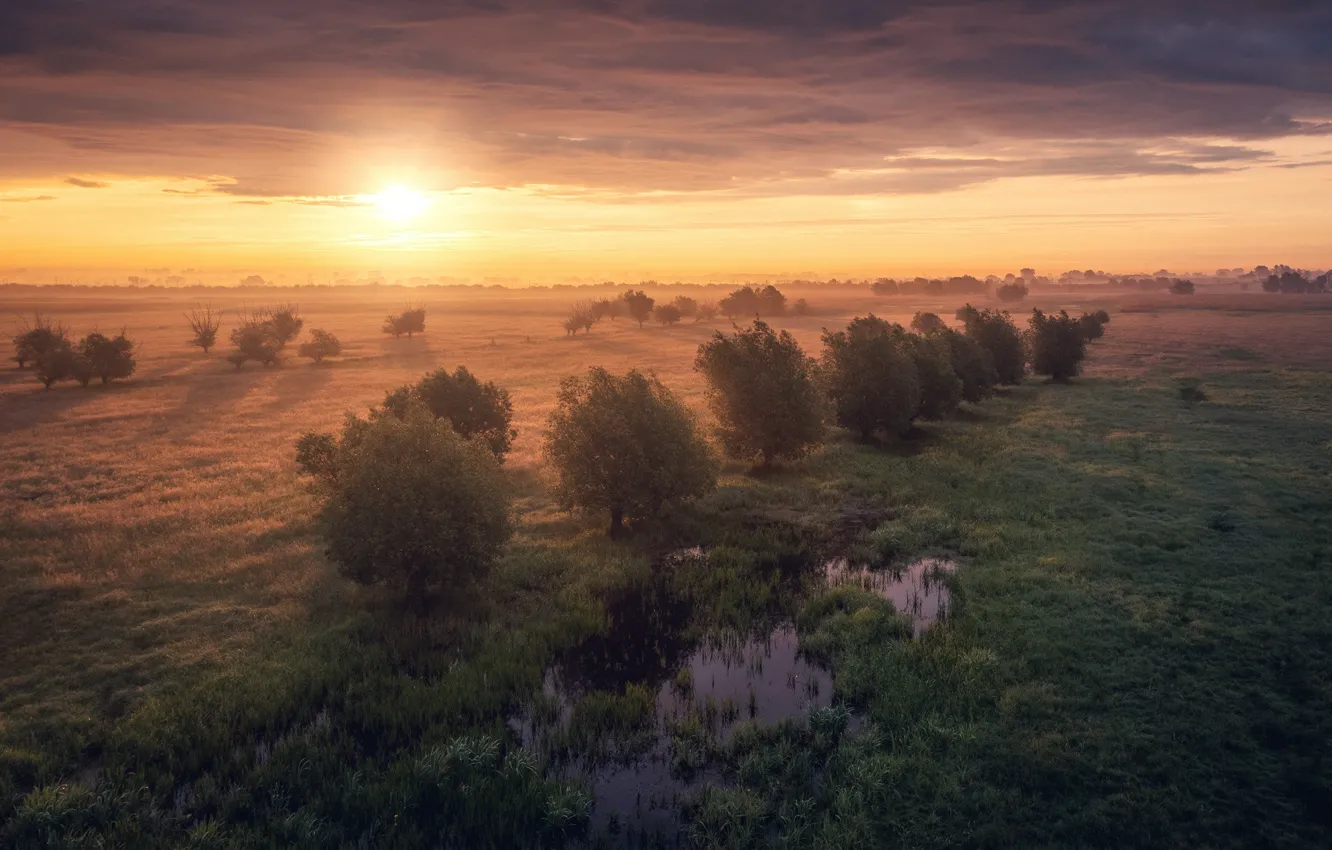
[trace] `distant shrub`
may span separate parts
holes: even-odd
[[[1169,286],[1169,292],[1174,295],[1193,295],[1195,292],[1195,286],[1192,281],[1181,279],[1174,279]]]
[[[935,332],[931,335],[945,340],[950,352],[953,370],[961,383],[961,396],[964,401],[975,403],[990,395],[998,381],[998,376],[989,353],[977,342],[972,338],[949,328],[944,328]]]
[[[293,304],[284,304],[262,310],[263,319],[272,326],[273,332],[281,347],[285,347],[299,336],[304,324],[297,306]]]
[[[561,382],[556,410],[551,414],[543,454],[557,475],[556,496],[565,508],[609,513],[611,537],[619,536],[624,521],[656,515],[666,503],[695,499],[715,486],[715,467],[710,452],[687,408],[656,379],[633,370],[619,378],[596,366],[583,377],[570,377]]]
[[[996,296],[1002,301],[1007,302],[1019,302],[1025,299],[1028,295],[1029,290],[1025,282],[1019,281],[998,286],[995,291]]]
[[[70,377],[77,382],[84,388],[88,387],[91,381],[96,375],[93,364],[87,357],[76,351],[71,370]]]
[[[1096,311],[1092,314],[1101,325],[1107,325],[1112,321],[1109,313],[1103,309],[1101,309]]]
[[[593,312],[592,305],[586,302],[581,302],[572,306],[568,315],[562,323],[563,327],[568,335],[575,335],[581,329],[588,333],[597,320]]]
[[[1021,382],[1026,370],[1026,355],[1022,336],[1008,313],[989,309],[979,310],[968,304],[958,311],[958,317],[963,321],[966,336],[974,340],[988,353],[1000,384],[1016,384]]]
[[[222,316],[222,312],[213,310],[210,305],[203,304],[194,308],[185,316],[189,324],[193,337],[188,344],[201,348],[206,355],[216,343]]]
[[[262,363],[265,367],[270,366],[278,361],[283,346],[272,324],[259,318],[253,316],[243,319],[241,324],[232,330],[230,340],[237,350],[226,358],[239,369],[247,362],[252,360]]]
[[[776,333],[762,320],[755,320],[750,328],[728,335],[718,332],[698,349],[695,367],[708,381],[708,402],[719,424],[719,436],[726,451],[736,458],[760,458],[764,467],[776,460],[800,457],[822,439],[823,426],[819,394],[813,378],[814,365],[787,331]]]
[[[693,318],[697,316],[699,304],[696,299],[683,295],[679,295],[671,302],[671,306],[678,310],[682,318]]]
[[[718,315],[719,309],[715,302],[708,301],[699,303],[694,319],[696,323],[700,321],[711,321]]]
[[[340,356],[342,351],[340,342],[336,336],[322,329],[313,329],[311,333],[311,339],[307,342],[301,344],[298,349],[299,356],[312,359],[314,363],[320,363],[326,357],[333,357]]]
[[[656,320],[661,324],[669,326],[679,322],[682,316],[680,309],[673,304],[666,304],[655,308],[655,314]]]
[[[401,417],[373,412],[367,421],[350,416],[333,448],[319,435],[304,435],[298,443],[298,460],[306,470],[316,472],[325,501],[321,514],[328,556],[344,576],[363,584],[385,584],[401,592],[409,601],[422,602],[430,587],[458,588],[484,575],[511,535],[510,494],[503,472],[492,454],[479,443],[465,439],[419,404],[412,404]]]
[[[592,302],[594,319],[610,318],[612,321],[624,312],[625,303],[622,299],[616,298],[603,298]]]
[[[46,348],[35,360],[35,374],[37,378],[48,391],[56,382],[72,379],[75,375],[77,355],[71,346],[66,343]]]
[[[637,322],[641,328],[650,316],[655,305],[655,300],[640,290],[635,291],[631,290],[622,294],[622,300],[628,315]]]
[[[403,386],[387,394],[383,408],[398,416],[405,416],[414,402],[419,402],[434,416],[447,421],[456,432],[466,439],[478,438],[483,441],[495,457],[502,461],[518,432],[511,427],[512,405],[508,391],[491,381],[482,383],[464,366],[459,366],[452,374],[442,368],[427,374],[414,385]]]
[[[93,332],[80,341],[77,348],[77,353],[87,364],[86,368],[98,377],[106,384],[113,380],[127,378],[133,374],[136,368],[134,356],[134,344],[123,331],[115,337],[108,337],[99,332]],[[76,364],[75,370],[85,368]]]
[[[1182,401],[1192,404],[1208,400],[1208,396],[1197,379],[1185,379],[1181,383],[1178,389],[1178,394]]]
[[[383,324],[382,332],[390,334],[396,339],[405,334],[410,338],[416,333],[423,333],[425,329],[425,323],[426,311],[424,307],[408,307],[401,314],[387,316]]]
[[[910,326],[913,329],[923,334],[946,328],[946,324],[937,314],[930,312],[917,312],[911,321]]]
[[[738,288],[720,300],[719,307],[728,318],[754,316],[754,318],[780,316],[786,313],[786,297],[775,286],[769,285],[759,289],[748,286]]]
[[[829,399],[834,419],[838,425],[854,432],[866,441],[878,430],[900,435],[908,431],[920,403],[920,385],[914,358],[909,350],[905,330],[871,314],[853,319],[844,330],[836,332],[823,331],[824,352],[820,362],[820,378]]]
[[[1032,370],[1035,374],[1046,375],[1058,382],[1078,375],[1086,352],[1086,340],[1078,320],[1070,317],[1065,311],[1048,315],[1037,309],[1033,309],[1026,338]]]
[[[31,364],[35,364],[46,352],[69,346],[68,331],[66,326],[53,320],[39,312],[35,314],[33,322],[29,323],[25,320],[22,329],[12,338],[15,349],[15,360],[21,370]]]
[[[930,420],[942,419],[956,411],[962,399],[962,381],[954,370],[951,348],[947,340],[938,335],[923,336],[904,334],[908,344],[908,350],[914,361],[919,385],[919,404],[915,412],[915,417]]]
[[[883,296],[890,296],[898,294],[899,289],[897,281],[885,278],[882,278],[875,281],[871,286],[871,292],[876,295]]]
[[[792,304],[791,309],[794,314],[798,316],[806,316],[811,315],[812,309],[806,298],[799,298]]]

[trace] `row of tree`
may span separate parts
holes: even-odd
[[[299,314],[299,309],[294,303],[240,311],[238,315],[239,325],[230,333],[230,341],[237,350],[225,358],[239,368],[251,360],[269,366],[279,363],[284,350],[300,335],[305,321]],[[193,336],[189,343],[208,353],[216,344],[223,314],[207,305],[201,305],[185,315]],[[297,354],[320,364],[325,358],[339,356],[342,352],[341,343],[335,335],[322,329],[312,329],[309,340],[299,346]],[[404,334],[410,337],[425,330],[425,308],[407,307],[402,313],[385,317],[382,331],[398,338]]]
[[[72,379],[86,388],[95,377],[104,384],[131,376],[136,369],[135,346],[123,330],[115,336],[109,336],[98,331],[93,331],[77,341],[73,341],[66,326],[38,313],[32,323],[26,322],[13,339],[16,361],[20,369],[32,368],[36,377],[48,390],[56,383]]]
[[[668,302],[658,304],[656,300],[641,290],[630,290],[617,297],[580,301],[572,306],[562,325],[568,335],[576,335],[580,329],[589,334],[594,325],[607,318],[611,320],[626,314],[641,327],[651,318],[664,325],[671,326],[689,317],[696,322],[713,320],[719,313],[731,318],[752,316],[756,318],[787,315],[787,297],[773,285],[758,289],[744,285],[716,302],[702,301],[681,294]],[[800,298],[790,305],[789,311],[799,315],[809,315],[810,309],[806,299]]]
[[[998,384],[1020,382],[1027,369],[1059,380],[1076,374],[1089,340],[1101,337],[1109,316],[1102,311],[1076,318],[1033,311],[1024,335],[1006,313],[967,306],[957,312],[964,331],[953,331],[935,314],[918,314],[912,322],[915,333],[872,315],[856,319],[840,331],[824,331],[822,358],[810,358],[787,331],[777,332],[760,319],[730,334],[719,332],[699,347],[694,368],[707,380],[707,402],[716,420],[719,445],[730,456],[763,464],[800,457],[824,439],[826,417],[868,439],[877,432],[903,433],[914,420],[945,417],[963,401],[980,401]],[[453,374],[441,369],[394,391],[364,418],[349,416],[340,435],[310,432],[297,440],[296,461],[321,490],[328,555],[345,575],[361,583],[388,583],[418,601],[431,585],[452,585],[475,578],[489,566],[512,533],[510,484],[500,469],[515,437],[509,393],[459,367]],[[695,500],[716,486],[717,466],[713,450],[685,404],[654,377],[634,370],[619,376],[597,367],[562,380],[542,451],[555,479],[555,494],[562,507],[609,516],[611,537],[618,536],[626,521],[655,515],[667,504]]]

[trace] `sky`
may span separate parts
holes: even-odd
[[[0,5],[0,279],[87,279],[159,271],[323,281],[370,273],[452,277],[664,279],[753,274],[867,277],[1092,268],[1121,271],[1202,270],[1282,263],[1315,269],[1332,265],[1332,2],[1215,0],[962,2],[806,0],[1,0]]]

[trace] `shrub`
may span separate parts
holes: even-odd
[[[302,472],[309,475],[330,480],[337,477],[336,463],[338,443],[332,434],[308,432],[299,437],[296,443],[296,461]]]
[[[718,305],[714,302],[708,301],[699,303],[694,319],[696,323],[700,321],[711,321],[717,317],[719,310]]]
[[[35,314],[33,322],[29,323],[25,320],[22,329],[13,338],[15,349],[15,360],[21,370],[31,364],[35,364],[43,355],[49,351],[68,346],[68,329],[65,325],[55,322],[39,312]]]
[[[667,304],[656,308],[655,313],[656,318],[659,323],[669,326],[679,322],[682,316],[680,309],[673,304]]]
[[[426,311],[424,307],[408,307],[400,314],[387,316],[382,327],[382,332],[391,334],[395,339],[405,334],[410,338],[416,333],[423,333],[425,329],[425,321]]]
[[[35,358],[35,374],[37,378],[44,386],[48,390],[57,382],[70,379],[75,376],[77,353],[67,343],[49,347]]]
[[[558,476],[556,494],[563,507],[610,513],[610,536],[619,536],[625,519],[639,519],[655,514],[667,503],[697,498],[715,486],[715,469],[711,454],[686,407],[655,378],[633,371],[620,378],[596,366],[583,377],[570,377],[561,382],[556,409],[551,415],[543,454]]]
[[[824,351],[820,366],[820,375],[837,424],[855,432],[867,441],[878,429],[893,434],[902,434],[909,430],[920,401],[920,386],[914,359],[907,350],[906,335],[901,328],[875,316],[854,318],[844,330],[835,333],[825,330],[823,336]]]
[[[399,417],[405,416],[414,402],[419,402],[435,417],[447,420],[453,430],[466,439],[480,438],[501,463],[518,432],[511,427],[512,405],[508,391],[492,382],[481,383],[465,366],[460,366],[451,374],[443,368],[427,374],[414,385],[400,387],[387,394],[383,407]]]
[[[1045,314],[1035,308],[1030,319],[1027,342],[1033,373],[1050,376],[1053,380],[1062,381],[1077,375],[1086,352],[1086,340],[1078,320],[1070,317],[1064,310],[1057,314]]]
[[[973,338],[948,328],[933,332],[932,336],[945,340],[949,348],[953,370],[961,383],[961,396],[963,400],[973,403],[979,402],[989,395],[998,381],[998,376],[989,353]]]
[[[123,331],[115,337],[108,337],[98,332],[93,332],[79,342],[77,352],[82,359],[87,361],[86,367],[76,364],[75,369],[87,369],[100,378],[104,385],[112,380],[128,378],[136,370],[136,363],[133,355],[134,344]]]
[[[786,309],[786,297],[775,286],[769,285],[759,289],[748,286],[740,287],[719,301],[719,307],[729,318],[752,315],[756,317],[785,315]]]
[[[1101,309],[1092,314],[1101,325],[1108,325],[1111,320],[1110,314],[1103,309]]]
[[[807,316],[811,314],[812,309],[808,302],[805,298],[798,298],[792,305],[792,312],[799,316]]]
[[[671,306],[679,310],[680,316],[684,318],[692,318],[697,316],[699,305],[697,300],[688,296],[680,295],[671,302]]]
[[[897,281],[885,278],[882,278],[875,281],[871,286],[871,292],[876,295],[883,296],[890,296],[898,294],[899,289]]]
[[[1026,370],[1026,357],[1022,337],[1008,313],[990,309],[978,310],[968,304],[958,311],[958,316],[964,323],[965,334],[976,342],[988,353],[1000,384],[1016,384],[1021,382]]]
[[[656,301],[641,290],[631,291],[623,294],[622,298],[626,311],[630,317],[639,323],[640,329],[651,315]]]
[[[996,289],[996,295],[1001,301],[1008,302],[1020,302],[1026,298],[1029,290],[1025,282],[1019,281],[1014,282],[1001,285]]]
[[[71,368],[70,377],[79,383],[81,387],[86,388],[96,374],[92,362],[85,356],[75,351],[74,361]]]
[[[257,316],[242,318],[242,323],[231,332],[230,339],[238,350],[226,358],[239,369],[250,360],[258,361],[266,367],[277,362],[283,347],[275,328],[271,323]]]
[[[484,575],[511,534],[509,489],[497,460],[479,443],[466,440],[418,404],[410,405],[402,417],[373,412],[367,421],[349,416],[341,438],[330,451],[327,441],[308,435],[302,437],[304,468],[330,470],[318,478],[325,500],[321,514],[328,556],[344,576],[363,584],[385,584],[403,593],[408,600],[420,602],[432,585],[453,589]]]
[[[756,319],[750,327],[728,336],[720,332],[699,348],[694,368],[708,379],[708,403],[719,423],[719,436],[726,451],[734,457],[750,459],[758,456],[765,467],[777,459],[798,458],[821,440],[823,429],[819,395],[813,379],[814,365],[787,331],[776,334],[766,323]]]
[[[915,412],[916,417],[929,420],[941,419],[956,411],[962,399],[962,382],[953,367],[951,348],[945,339],[938,335],[922,336],[904,333],[909,352],[915,363],[920,389],[919,404]]]
[[[624,303],[622,299],[603,298],[592,302],[593,318],[599,322],[602,318],[609,318],[613,321],[617,317],[623,313]]]
[[[920,333],[924,334],[947,328],[944,322],[937,314],[930,312],[917,312],[911,321],[910,327]]]
[[[1170,283],[1169,292],[1174,295],[1193,295],[1195,292],[1195,286],[1192,281],[1181,279],[1175,279]]]
[[[1089,313],[1084,313],[1078,320],[1079,326],[1086,341],[1089,342],[1101,338],[1104,334],[1103,324],[1097,314]]]
[[[335,357],[341,355],[342,351],[340,343],[336,336],[322,329],[314,329],[311,333],[311,339],[299,346],[298,352],[300,357],[307,357],[319,364],[326,357]]]
[[[279,343],[279,347],[283,348],[298,337],[303,327],[303,320],[299,315],[299,308],[292,303],[264,309],[261,314],[264,321],[271,325],[273,334]]]
[[[562,324],[568,335],[575,335],[581,329],[588,333],[596,320],[590,304],[582,302],[572,306],[568,315]]]
[[[216,343],[222,315],[221,311],[214,312],[210,305],[198,305],[185,316],[190,326],[193,337],[188,344],[201,348],[206,355]]]

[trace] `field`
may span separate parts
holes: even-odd
[[[0,369],[0,838],[16,846],[484,846],[673,843],[712,847],[1177,847],[1328,846],[1332,841],[1332,396],[1332,315],[1320,300],[1261,295],[1034,300],[1041,308],[1108,309],[1113,318],[1081,378],[1067,386],[1028,381],[900,443],[866,447],[837,434],[805,461],[761,476],[731,462],[713,496],[612,544],[600,520],[561,513],[547,494],[539,449],[559,379],[594,366],[651,370],[703,415],[694,351],[722,322],[639,328],[623,316],[570,339],[558,325],[575,292],[430,293],[426,334],[397,340],[378,332],[383,316],[404,301],[401,290],[246,292],[244,302],[298,301],[307,324],[340,336],[346,355],[327,364],[237,369],[184,345],[191,293],[0,290],[0,316],[47,312],[81,332],[124,328],[140,345],[138,373],[120,385],[43,389],[26,371]],[[519,435],[507,466],[518,488],[519,535],[486,586],[425,619],[403,614],[390,598],[343,581],[323,557],[312,496],[296,472],[292,443],[303,430],[329,430],[430,369],[461,364],[511,390]],[[878,595],[827,580],[824,564],[846,556],[892,572],[922,555],[946,560],[947,617],[915,638]],[[815,353],[820,331],[870,311],[904,323],[919,309],[949,317],[960,304],[876,298],[861,290],[810,290],[815,315],[777,320]],[[701,682],[762,655],[774,666],[798,640],[793,679],[823,684],[800,702],[747,673],[734,695]],[[655,788],[654,806],[611,792],[631,781]],[[222,290],[210,301],[231,312],[243,299]],[[1205,401],[1181,399],[1185,379],[1203,388]],[[679,714],[656,718],[668,692]]]

